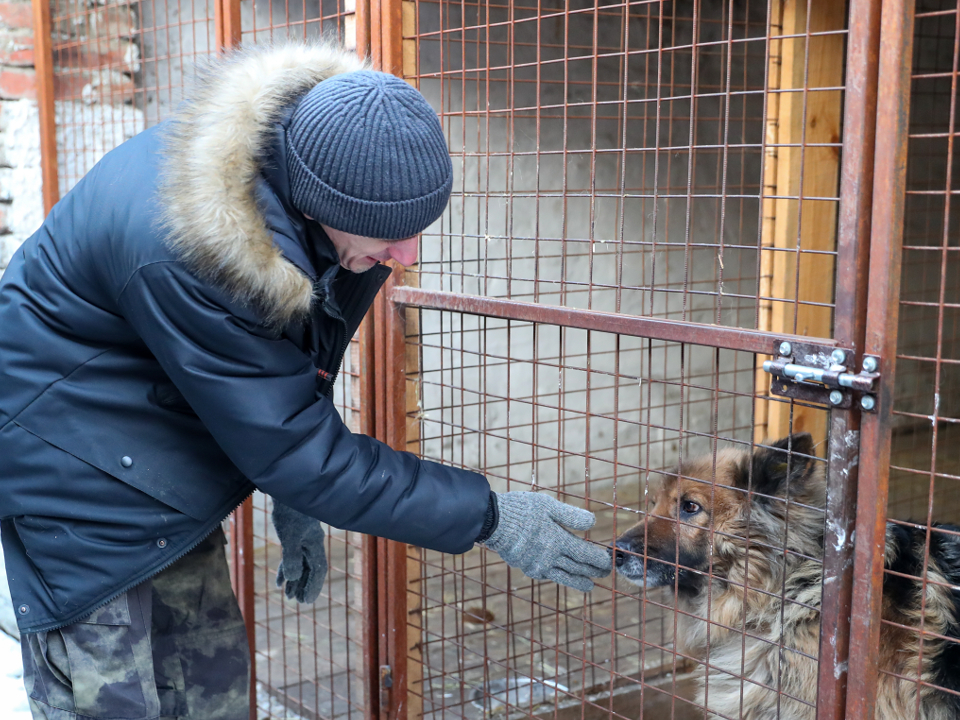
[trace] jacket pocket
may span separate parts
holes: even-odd
[[[129,485],[170,507],[196,520],[207,520],[248,481],[218,445],[197,416],[187,412],[173,412],[153,401],[157,387],[174,387],[155,360],[112,351],[95,358],[64,379],[52,385],[14,419],[16,425],[53,446]],[[178,402],[171,391],[166,397],[168,402]]]
[[[159,708],[154,693],[144,693],[153,679],[149,645],[149,627],[132,623],[128,593],[124,593],[79,622],[55,630],[24,634],[25,661],[24,666],[25,686],[29,695],[39,703],[62,711],[64,716],[75,713],[84,718],[141,718],[156,715]]]
[[[151,392],[150,399],[158,406],[172,411],[189,415],[196,416],[196,412],[172,382],[155,384]]]
[[[191,467],[186,463],[178,470],[153,461],[156,457],[137,452],[133,443],[123,444],[121,439],[117,438],[117,444],[130,451],[130,455],[110,450],[95,442],[84,444],[77,436],[59,435],[55,432],[41,433],[26,425],[16,422],[17,426],[62,451],[179,512],[198,521],[206,521],[228,496],[226,487],[222,491],[209,481],[210,477],[198,472],[196,467]],[[230,472],[221,465],[221,471]]]
[[[131,624],[131,617],[127,593],[123,593],[95,611],[87,617],[79,621],[78,624],[104,625],[110,625],[125,626]]]

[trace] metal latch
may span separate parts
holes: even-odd
[[[853,358],[853,351],[845,349],[826,347],[790,341],[776,341],[774,353],[778,358],[763,362],[763,370],[772,375],[771,394],[842,408],[851,408],[855,394],[859,395],[859,404],[862,410],[873,413],[876,409],[876,384],[879,377],[879,358],[872,355],[864,356],[862,370],[856,374],[848,371],[848,364]]]
[[[382,712],[389,707],[389,690],[393,687],[392,670],[390,665],[381,665],[379,668],[380,683],[379,688],[379,704]]]

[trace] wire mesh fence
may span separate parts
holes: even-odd
[[[455,161],[454,197],[446,214],[422,239],[417,298],[458,294],[774,332],[832,336],[845,14],[827,3],[644,2],[527,4],[420,2],[403,34],[409,45],[405,73],[438,108]],[[767,538],[758,506],[753,525],[730,527],[717,520],[701,531],[689,552],[706,558],[726,542],[764,544],[770,576],[731,577],[729,566],[678,559],[684,518],[657,503],[669,488],[693,482],[709,501],[749,509],[753,494],[720,477],[726,465],[765,451],[754,442],[812,430],[809,473],[822,485],[827,411],[768,396],[769,379],[755,380],[756,355],[713,346],[709,330],[700,345],[594,331],[512,320],[505,305],[503,319],[421,310],[411,342],[418,396],[416,440],[424,457],[483,470],[496,490],[535,489],[596,512],[599,521],[587,536],[607,546],[633,526],[665,519],[675,535],[674,580],[689,572],[702,587],[731,583],[770,613],[818,613],[820,598],[789,598],[780,565],[822,576],[822,552],[796,538],[824,521],[823,487]],[[674,582],[639,593],[626,580],[601,582],[589,596],[524,579],[491,554],[476,550],[459,559],[424,553],[409,632],[420,639],[407,661],[422,666],[422,713],[435,717],[542,716],[702,717],[705,709],[727,718],[790,707],[790,717],[813,717],[818,645],[755,629],[749,611],[690,605]],[[807,687],[797,687],[789,669],[760,677],[748,666],[762,656],[803,666]],[[652,546],[648,529],[627,554],[647,567]],[[737,637],[744,646],[737,662],[728,654]]]
[[[775,395],[759,366],[785,334],[830,341],[842,293],[857,294],[837,243],[841,161],[861,139],[844,135],[843,110],[859,80],[845,71],[849,8],[828,0],[645,0],[596,3],[405,0],[394,5],[335,0],[52,2],[60,192],[67,192],[107,150],[174,112],[199,65],[225,44],[332,38],[377,57],[391,32],[398,37],[399,74],[419,88],[439,113],[454,161],[454,191],[448,211],[421,238],[420,264],[404,277],[424,301],[406,309],[406,339],[396,356],[377,355],[379,373],[396,364],[407,370],[406,445],[427,459],[483,471],[495,490],[538,490],[594,512],[598,522],[585,536],[611,549],[620,571],[587,595],[527,578],[481,547],[457,557],[408,548],[406,586],[374,585],[370,557],[373,540],[327,527],[329,575],[319,602],[308,608],[286,600],[274,586],[280,548],[269,521],[270,499],[256,495],[252,515],[253,628],[260,718],[460,717],[675,718],[815,717],[819,662],[842,678],[844,664],[820,652],[819,618],[832,586],[823,532],[833,521],[825,499],[843,480],[827,472],[833,415],[823,404]],[[888,566],[885,584],[919,599],[913,615],[886,604],[881,648],[896,648],[904,662],[882,659],[880,695],[912,698],[909,712],[890,700],[878,718],[926,717],[925,697],[960,697],[956,676],[935,669],[960,664],[960,569],[944,567],[944,550],[960,545],[960,515],[960,434],[960,247],[953,208],[960,15],[955,0],[917,0],[889,507],[891,543],[917,562]],[[408,695],[376,699],[371,657],[386,640],[371,636],[371,617],[384,621],[384,604],[402,608],[401,635]],[[354,342],[336,387],[336,404],[351,430],[367,430],[373,387],[362,387],[360,345]],[[683,341],[629,329],[630,318],[661,320],[687,328]],[[517,317],[521,305],[559,308],[550,321]],[[487,301],[482,317],[471,295]],[[593,313],[570,320],[563,310]],[[237,34],[224,36],[224,15]]]
[[[95,3],[72,0],[54,0],[51,5],[57,134],[60,191],[63,195],[92,168],[104,153],[167,116],[181,99],[184,85],[192,77],[197,62],[208,56],[214,49],[213,1],[147,0]]]
[[[898,680],[916,696],[907,716],[921,718],[929,711],[924,701],[934,692],[942,693],[949,717],[960,714],[960,686],[955,672],[937,671],[940,661],[954,666],[960,655],[957,609],[960,596],[960,575],[954,559],[960,540],[960,455],[957,450],[960,428],[960,247],[955,200],[957,184],[956,120],[960,14],[955,1],[919,0],[916,7],[911,85],[911,105],[897,359],[897,375],[890,480],[888,550],[899,553],[898,561],[888,563],[883,584],[917,593],[918,601],[910,605],[921,617],[911,616],[909,609],[892,605],[884,609],[881,642],[896,638],[913,648],[911,660],[881,667],[881,699]]]
[[[184,97],[199,69],[217,52],[217,13],[231,10],[210,0],[144,0],[96,3],[54,0],[51,5],[60,194],[66,194],[111,148],[171,116]],[[257,717],[364,717],[366,705],[362,644],[364,612],[362,538],[327,527],[329,574],[322,598],[309,608],[287,600],[275,586],[280,547],[269,518],[270,499],[257,492],[253,500],[251,572],[254,580],[255,665],[258,679]],[[242,44],[292,39],[308,41],[322,36],[356,48],[355,8],[340,2],[266,3],[243,1],[239,6]],[[359,431],[359,344],[355,339],[348,352],[333,397],[347,425]]]
[[[412,340],[421,356],[419,421],[421,453],[432,460],[484,469],[495,490],[539,490],[595,512],[599,521],[587,536],[606,546],[650,512],[660,473],[684,458],[711,457],[719,443],[749,450],[752,442],[753,360],[750,354],[544,325],[423,310],[420,335]],[[414,590],[419,604],[410,629],[422,635],[415,660],[423,666],[422,697],[424,715],[435,717],[482,717],[486,714],[578,714],[584,708],[627,718],[671,706],[675,678],[689,691],[699,676],[694,656],[676,650],[676,601],[668,587],[638,596],[626,582],[602,581],[590,596],[531,580],[504,565],[496,555],[477,549],[458,559],[427,552]],[[680,705],[693,713],[692,695],[680,693]],[[663,361],[672,350],[683,359],[674,366]]]

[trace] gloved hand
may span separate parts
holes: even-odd
[[[609,551],[572,534],[566,528],[582,531],[591,528],[596,520],[592,512],[562,503],[546,495],[532,492],[496,493],[499,517],[498,523],[490,537],[481,543],[495,552],[509,565],[520,569],[529,577],[535,579],[548,579],[584,592],[592,591],[594,584],[589,578],[600,578],[611,574],[612,561]]]
[[[282,546],[282,557],[277,576],[277,586],[282,587],[286,581],[285,594],[287,598],[294,598],[301,603],[313,603],[320,593],[327,571],[327,563],[324,545],[324,533],[319,520],[303,514],[289,507],[274,501],[273,508],[273,523]]]

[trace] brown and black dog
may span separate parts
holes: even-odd
[[[813,720],[815,716],[824,530],[825,476],[809,434],[796,434],[753,452],[728,449],[684,465],[675,476],[666,477],[645,520],[616,539],[617,574],[644,588],[669,587],[676,593],[678,608],[677,650],[709,663],[696,699],[713,716],[751,720]],[[921,603],[926,528],[890,523],[887,529],[883,610],[881,637],[877,720],[958,720],[960,713],[960,677],[960,544],[959,527],[938,525],[931,533],[925,602]],[[921,655],[919,627],[925,631]]]

